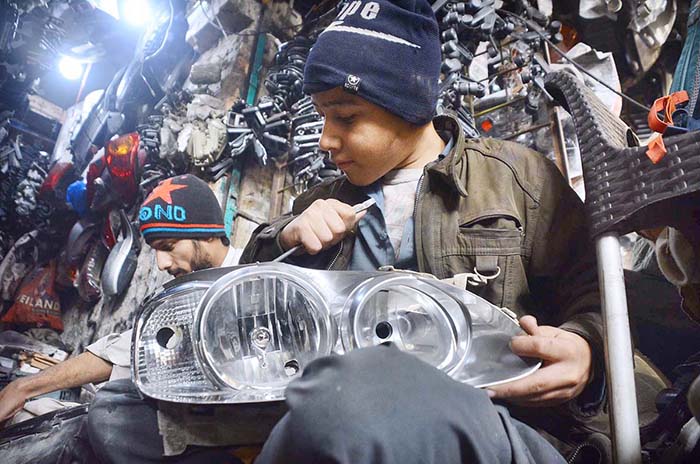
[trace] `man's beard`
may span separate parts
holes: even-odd
[[[210,268],[215,267],[211,261],[210,257],[203,249],[198,240],[193,240],[193,244],[194,252],[192,257],[191,266],[192,272]]]

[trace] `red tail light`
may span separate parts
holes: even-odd
[[[107,144],[105,157],[108,170],[112,178],[112,187],[122,196],[124,201],[128,203],[135,199],[137,192],[136,180],[138,167],[138,163],[139,137],[138,133],[131,133],[120,137],[112,141]]]

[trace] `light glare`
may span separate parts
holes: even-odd
[[[82,75],[84,70],[84,65],[78,61],[70,57],[62,57],[59,63],[59,70],[63,76],[67,79],[71,80],[75,80],[79,79]]]
[[[124,4],[123,10],[124,12],[124,19],[130,24],[137,26],[142,26],[151,20],[151,12],[149,2],[144,0],[127,0]]]

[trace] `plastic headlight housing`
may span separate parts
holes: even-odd
[[[343,354],[351,350],[390,342],[464,383],[479,387],[502,383],[528,375],[538,368],[540,361],[517,357],[509,348],[510,337],[523,333],[510,313],[469,292],[420,274],[399,272],[318,271],[277,263],[264,263],[230,268],[199,271],[166,284],[164,291],[144,302],[143,310],[135,325],[132,358],[132,379],[143,395],[161,400],[200,404],[274,401],[284,399],[284,390],[290,381],[299,376],[311,361],[329,354]]]
[[[284,388],[292,378],[298,376],[307,364],[318,357],[330,354],[333,341],[329,309],[323,297],[314,286],[308,284],[305,276],[294,272],[293,268],[282,271],[249,267],[222,277],[209,290],[202,300],[194,326],[194,336],[197,353],[205,371],[213,382],[223,387],[269,390]]]

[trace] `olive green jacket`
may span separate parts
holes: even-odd
[[[466,288],[499,306],[509,308],[519,316],[531,314],[536,316],[540,325],[554,325],[581,335],[588,341],[597,360],[603,361],[602,325],[594,248],[586,227],[582,203],[551,161],[519,144],[492,139],[466,140],[456,120],[448,115],[433,120],[438,132],[452,134],[456,142],[449,155],[426,166],[424,176],[419,183],[415,213],[415,246],[419,271],[432,274],[442,279],[461,273],[474,273],[475,268],[490,276],[500,268],[500,275],[484,286]],[[280,231],[315,200],[334,198],[351,205],[365,200],[366,196],[343,176],[322,183],[299,196],[294,203],[292,213],[257,228],[243,253],[241,262],[269,261],[283,252],[278,241]],[[295,264],[314,268],[345,269],[351,256],[355,236],[349,235],[338,245],[314,257],[298,258]],[[602,362],[595,362],[594,378],[603,379]],[[600,406],[600,395],[595,405]]]

